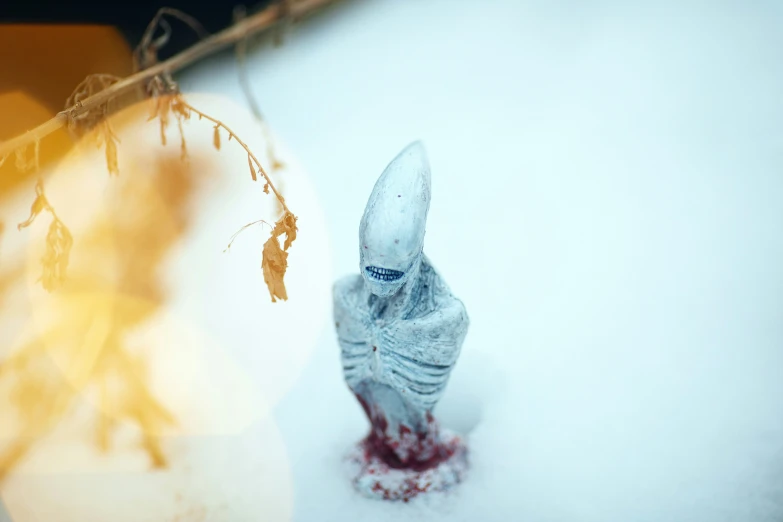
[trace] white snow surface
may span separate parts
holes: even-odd
[[[399,521],[674,522],[783,522],[783,2],[578,2],[349,0],[294,29],[280,49],[265,40],[248,55],[250,84],[281,147],[296,163],[288,182],[289,204],[300,215],[300,237],[290,251],[289,302],[271,305],[258,269],[260,229],[249,233],[226,256],[219,253],[231,231],[258,217],[257,199],[216,197],[198,213],[203,234],[182,248],[193,272],[179,271],[177,313],[208,331],[221,374],[202,393],[216,424],[246,435],[198,434],[190,443],[172,440],[174,466],[189,466],[177,480],[194,485],[189,495],[211,497],[225,509],[194,514],[194,520],[226,522],[293,520],[297,522]],[[432,197],[424,250],[468,310],[472,324],[446,393],[435,413],[445,427],[467,436],[472,466],[466,481],[447,494],[424,495],[406,504],[364,499],[353,490],[340,459],[368,430],[367,420],[343,381],[328,298],[331,281],[358,270],[360,219],[375,180],[400,148],[417,138],[425,142],[432,170]],[[211,93],[245,104],[231,54],[205,60],[178,77],[195,105],[209,111]],[[117,510],[124,492],[95,493],[106,479],[84,473],[84,490],[109,513]],[[64,506],[75,493],[41,480],[35,486]],[[249,114],[218,114],[246,137]],[[221,156],[247,178],[242,154],[227,155],[225,137]],[[199,134],[208,150],[211,134],[189,123],[188,139]],[[182,345],[168,358],[191,359],[193,347]],[[175,385],[182,402],[201,385]],[[235,376],[250,375],[264,400],[254,401],[250,384]],[[177,463],[189,443],[196,448],[193,462]],[[231,409],[222,407],[235,395],[248,399]],[[127,469],[145,469],[142,454]],[[180,377],[158,372],[161,383]],[[205,357],[198,376],[213,367]],[[159,488],[139,475],[138,484]]]
[[[346,3],[291,34],[281,49],[257,48],[249,58],[250,83],[271,126],[311,176],[326,215],[334,278],[358,270],[358,223],[375,179],[401,146],[422,138],[430,154],[433,196],[424,248],[471,316],[471,328],[445,397],[435,412],[445,425],[469,436],[472,465],[469,479],[450,495],[433,495],[405,505],[364,500],[338,472],[340,455],[366,430],[366,420],[341,379],[336,338],[328,325],[306,367],[274,412],[293,468],[294,521],[428,521],[775,522],[783,520],[783,4],[777,2],[470,2],[378,0]],[[189,72],[181,82],[186,90],[214,92],[242,100],[234,62],[223,55]]]

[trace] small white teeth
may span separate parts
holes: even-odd
[[[398,271],[389,269],[372,266],[366,268],[367,272],[372,278],[383,281],[393,281],[399,279],[404,275],[403,272]]]

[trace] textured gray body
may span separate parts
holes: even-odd
[[[334,285],[334,315],[345,380],[364,406],[380,444],[390,446],[401,460],[425,458],[438,448],[437,426],[430,413],[441,397],[458,356],[469,325],[468,317],[462,302],[452,295],[448,287],[423,253],[423,243],[430,200],[430,169],[423,146],[417,141],[404,149],[386,168],[378,180],[368,201],[360,227],[360,275],[347,276]],[[432,445],[415,443],[413,447],[402,439],[407,429],[424,436]]]
[[[361,276],[357,275],[345,277],[336,284],[334,290],[334,314],[345,379],[351,390],[369,403],[380,404],[393,431],[400,422],[420,432],[426,425],[426,414],[432,410],[441,397],[452,369],[457,359],[470,322],[462,302],[455,298],[426,257],[422,257],[417,272],[396,295],[386,298],[375,296],[367,289]]]

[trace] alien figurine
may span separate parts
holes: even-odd
[[[370,434],[355,447],[348,457],[356,490],[369,497],[407,501],[421,492],[447,490],[463,480],[467,469],[467,449],[461,437],[440,428],[432,412],[442,395],[467,333],[469,321],[464,305],[454,296],[423,252],[425,228],[430,202],[430,170],[423,144],[416,142],[406,147],[385,169],[375,184],[360,224],[360,275],[347,276],[334,285],[334,316],[345,380],[364,410],[371,424]]]

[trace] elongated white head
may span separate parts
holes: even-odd
[[[360,270],[368,287],[373,294],[385,297],[396,293],[416,270],[421,259],[428,211],[430,202],[430,170],[425,150],[420,141],[409,145],[393,159],[378,179],[368,201],[360,226]]]

